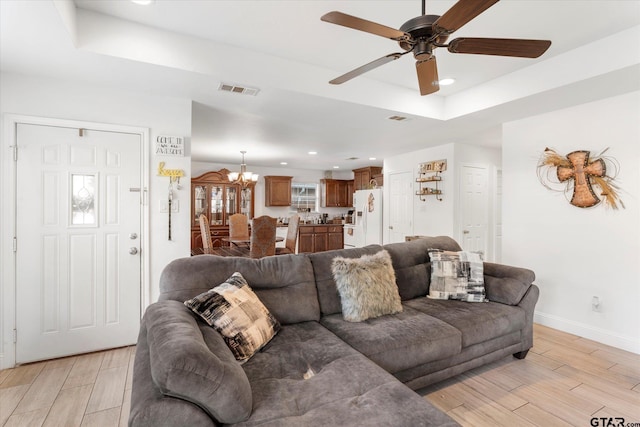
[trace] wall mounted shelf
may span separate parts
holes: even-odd
[[[421,163],[419,169],[419,175],[416,179],[416,181],[419,185],[416,195],[419,196],[421,201],[425,201],[427,200],[426,196],[435,196],[437,200],[442,201],[442,191],[439,187],[439,184],[442,180],[441,172],[446,170],[447,160],[439,160],[431,162]]]

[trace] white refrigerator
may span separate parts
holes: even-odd
[[[355,225],[354,231],[355,239],[355,247],[361,247],[373,244],[382,244],[382,189],[372,189],[370,190],[359,190],[354,193]]]

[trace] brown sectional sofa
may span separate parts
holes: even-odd
[[[452,426],[458,424],[413,391],[511,354],[521,359],[532,345],[532,321],[539,288],[532,284],[535,275],[530,270],[489,263],[484,264],[486,294],[490,302],[480,303],[428,299],[430,264],[427,249],[461,250],[456,241],[446,237],[434,237],[407,242],[309,254],[285,255],[258,259],[200,256],[175,260],[162,273],[160,301],[148,307],[142,323],[135,361],[130,419],[130,426],[184,425],[293,426]],[[283,326],[272,341],[243,365],[237,363],[217,332],[194,316],[181,302],[220,284],[236,271],[241,272],[260,299]],[[340,300],[331,271],[331,260],[337,256],[353,258],[374,253],[386,249],[391,256],[403,307],[403,312],[354,323],[342,319]]]

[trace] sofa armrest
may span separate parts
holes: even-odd
[[[535,279],[535,273],[527,269],[499,264],[484,262],[484,272],[485,292],[488,300],[510,305],[518,305],[532,284]]]
[[[207,412],[212,418],[221,423],[232,423],[246,420],[251,415],[252,405],[252,392],[247,376],[217,331],[201,322],[197,321],[193,315],[181,302],[170,300],[154,303],[148,307],[142,322],[147,330],[151,375],[155,384],[164,395],[175,397],[192,402]]]

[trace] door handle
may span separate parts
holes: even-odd
[[[136,255],[138,253],[138,249],[136,247],[132,247],[129,249],[129,253],[132,255]]]
[[[464,229],[463,234],[469,234],[470,233],[469,230],[465,230]]]
[[[393,230],[393,226],[390,225],[389,228],[391,230]]]

